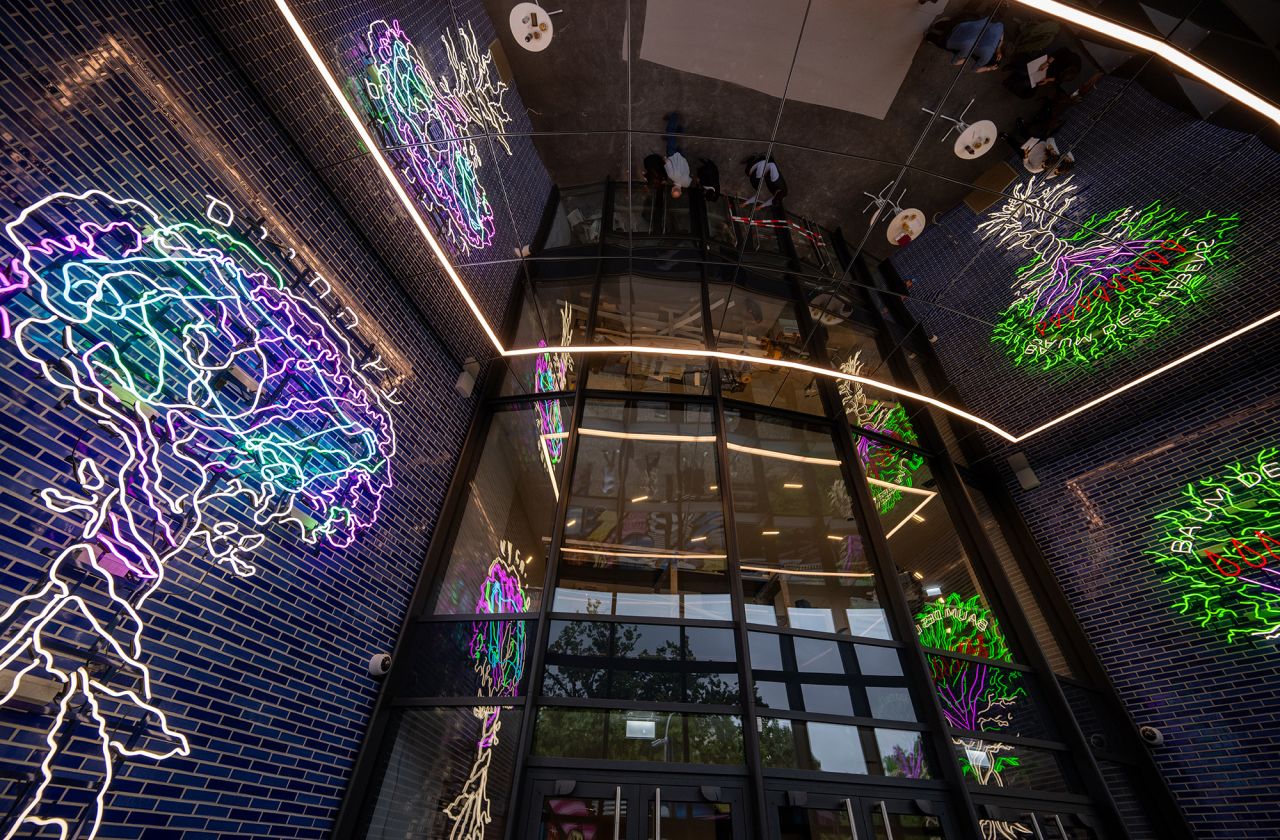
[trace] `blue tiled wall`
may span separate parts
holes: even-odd
[[[1173,607],[1177,593],[1145,553],[1160,539],[1155,514],[1178,506],[1182,487],[1280,442],[1280,375],[1274,350],[1280,331],[1273,323],[1018,447],[1025,452],[1042,485],[1026,492],[1007,474],[1009,487],[1117,689],[1137,723],[1159,727],[1169,741],[1153,755],[1200,838],[1280,837],[1270,791],[1280,773],[1280,715],[1271,699],[1280,691],[1280,653],[1273,642],[1239,638],[1231,644],[1220,629],[1201,627]],[[1272,244],[1280,230],[1280,208],[1273,199],[1280,182],[1280,157],[1254,138],[1224,130],[1177,113],[1139,88],[1111,79],[1072,113],[1059,137],[1077,145],[1081,202],[1073,216],[1159,198],[1182,208],[1241,212],[1242,224],[1230,267],[1217,275],[1213,292],[1165,335],[1125,356],[1082,371],[1041,374],[1015,368],[989,342],[991,328],[929,306],[932,299],[990,321],[1012,298],[1000,283],[1026,256],[996,250],[973,234],[979,219],[966,207],[956,208],[893,259],[896,270],[913,281],[914,311],[937,337],[937,352],[967,407],[1020,432],[1275,308],[1280,282]],[[1001,465],[1010,448],[988,435],[987,441]]]
[[[155,674],[155,702],[191,743],[191,755],[156,763],[144,759],[119,761],[100,837],[321,837],[329,831],[378,686],[365,670],[370,654],[392,648],[474,406],[453,390],[457,359],[484,349],[452,290],[441,283],[403,214],[386,209],[385,188],[369,189],[364,160],[323,168],[326,141],[333,159],[357,152],[271,3],[181,4],[155,1],[12,5],[0,22],[2,116],[0,120],[0,216],[5,222],[49,191],[95,189],[144,200],[168,218],[201,220],[209,194],[229,203],[244,234],[265,214],[278,220],[272,234],[309,255],[292,263],[269,251],[300,295],[308,296],[305,268],[325,273],[364,314],[355,339],[396,348],[400,406],[391,409],[400,447],[379,522],[347,550],[302,546],[284,529],[268,531],[252,578],[234,578],[194,550],[168,563],[163,587],[147,602],[144,660]],[[111,438],[67,405],[7,341],[0,341],[0,602],[7,604],[42,581],[52,557],[76,538],[79,520],[50,514],[32,494],[45,487],[73,488],[69,457],[78,446],[106,458],[115,450]],[[1,709],[0,719],[0,816],[8,812],[42,755],[47,716]],[[495,169],[510,166],[508,225],[494,252],[531,238],[547,196],[547,178],[527,144],[493,168],[490,193],[502,194]],[[509,269],[469,273],[480,304],[496,319],[514,279]],[[433,42],[453,17],[416,21],[418,42]],[[470,6],[482,46],[491,35],[478,3]],[[69,753],[87,756],[94,742],[78,736]],[[345,12],[353,27],[374,11],[350,7]],[[507,104],[514,115],[524,111],[513,95]]]

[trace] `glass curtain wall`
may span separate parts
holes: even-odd
[[[957,470],[948,454],[922,445],[930,416],[872,386],[817,376],[777,362],[796,361],[908,385],[877,351],[878,307],[838,264],[839,236],[792,215],[768,216],[730,197],[712,204],[613,184],[564,190],[510,332],[515,346],[547,348],[488,372],[492,385],[433,548],[424,599],[407,625],[369,743],[357,835],[374,838],[944,838],[1086,838],[1124,835],[1055,678],[1036,663],[1069,669],[1051,627],[993,584],[1018,561],[1004,542],[995,552],[968,520],[975,498],[941,479]],[[705,348],[751,357],[749,361],[708,358]],[[983,504],[977,528],[995,529]]]

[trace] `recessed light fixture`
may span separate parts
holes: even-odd
[[[924,575],[918,571],[912,573],[912,577],[919,581],[924,579]]]
[[[802,483],[788,482],[783,484],[784,489],[802,489],[804,485]]]
[[[698,536],[690,538],[689,542],[697,542],[706,541],[707,537],[705,536]]]
[[[632,498],[631,501],[633,503],[638,503],[649,499],[649,495],[643,495]]]
[[[840,541],[844,539],[844,537],[840,535],[835,535],[827,535],[827,539],[835,541]]]
[[[712,491],[718,491],[718,485],[714,484],[710,485],[709,486],[709,490]]]
[[[565,527],[574,527],[577,523],[577,519],[571,519],[565,522]]]
[[[781,531],[775,530],[764,530],[761,532],[763,536],[772,536],[779,535]]]
[[[924,517],[913,513],[910,517],[913,521],[921,523],[925,522]]]

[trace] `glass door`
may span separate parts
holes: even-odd
[[[741,787],[720,785],[614,783],[609,781],[580,781],[570,778],[537,778],[532,781],[526,832],[516,834],[544,840],[746,840],[744,799]]]
[[[525,836],[532,836],[542,840],[634,840],[638,829],[633,816],[633,807],[639,796],[639,786],[577,781],[572,779],[539,779],[533,781],[526,827],[538,826],[536,832],[526,831]]]
[[[801,790],[769,792],[770,837],[774,840],[943,840],[954,835],[945,831],[943,814],[922,800],[845,796]]]
[[[641,795],[646,804],[645,832],[641,835],[644,840],[742,840],[745,836],[745,815],[741,788],[716,785],[663,785],[642,786]]]

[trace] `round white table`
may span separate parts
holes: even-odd
[[[513,7],[509,16],[509,23],[512,34],[517,44],[529,51],[540,52],[550,44],[554,34],[554,27],[550,14],[536,3],[528,2],[520,2]]]
[[[953,148],[955,154],[962,159],[975,159],[989,152],[997,140],[998,136],[998,128],[992,120],[982,120],[967,126],[958,135]]]
[[[891,244],[898,244],[902,237],[906,236],[913,240],[920,235],[926,225],[926,218],[921,210],[914,208],[908,208],[899,212],[889,223],[886,233],[886,237]]]

